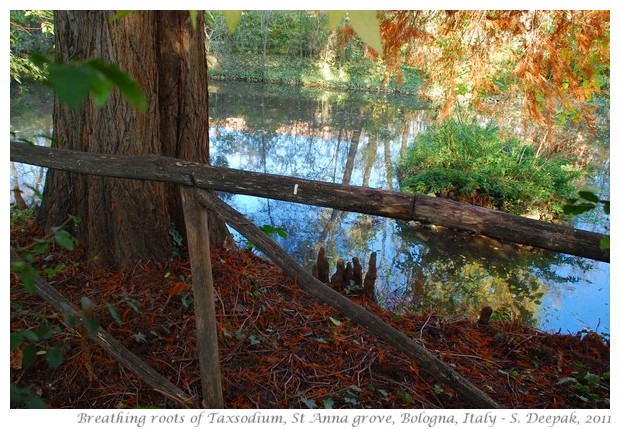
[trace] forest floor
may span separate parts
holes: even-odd
[[[224,400],[225,408],[469,408],[468,401],[420,370],[412,360],[304,292],[271,263],[244,249],[218,248],[212,251]],[[349,297],[414,339],[506,408],[609,408],[610,344],[594,334],[577,336],[546,333],[514,323],[493,321],[487,326],[463,318],[443,319],[428,313],[393,314],[365,297]],[[67,251],[56,247],[43,256],[37,266],[64,264],[66,268],[48,281],[75,305],[87,296],[96,306],[94,312],[100,326],[189,395],[199,397],[200,387],[191,293],[191,270],[184,256],[157,263],[140,263],[127,272],[85,270],[80,263],[81,250]],[[66,344],[62,365],[52,369],[41,355],[29,368],[23,368],[21,359],[26,343],[11,352],[11,383],[31,390],[51,408],[124,408],[147,407],[178,408],[178,404],[145,384],[92,342],[86,341],[63,324],[63,316],[38,296],[25,293],[16,275],[11,274],[11,333],[48,323],[56,334],[35,344],[41,351],[60,343]],[[30,222],[11,228],[11,247],[22,246],[41,235]]]

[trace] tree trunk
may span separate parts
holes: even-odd
[[[113,11],[55,11],[56,47],[60,61],[96,58],[115,64],[136,79],[146,94],[148,106],[144,113],[138,112],[115,91],[103,107],[98,108],[90,101],[81,108],[71,109],[55,100],[53,113],[55,145],[69,149],[109,154],[128,155],[154,154],[207,163],[209,159],[207,68],[204,47],[203,17],[199,13],[197,29],[193,30],[188,12],[166,11],[141,11],[112,22]],[[79,216],[82,221],[75,232],[85,247],[87,260],[90,264],[129,267],[137,261],[166,258],[172,254],[171,228],[184,232],[184,223],[179,191],[174,184],[121,180],[55,171],[49,171],[39,218],[40,225],[45,228],[59,224],[70,214]],[[215,244],[224,239],[225,227],[220,223],[212,228],[211,238]]]

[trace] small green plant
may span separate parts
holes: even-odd
[[[11,205],[10,210],[10,227],[12,228],[23,224],[30,220],[34,215],[33,209],[29,207],[24,209],[21,209],[14,205]]]
[[[30,389],[22,387],[17,386],[11,383],[10,388],[10,399],[11,405],[20,406],[25,406],[26,408],[39,409],[47,408],[47,404],[39,397],[33,393]]]
[[[575,371],[573,373],[574,377],[565,377],[557,382],[558,385],[567,384],[571,384],[576,397],[585,403],[604,404],[609,405],[609,399],[603,397],[597,392],[604,387],[603,383],[609,383],[610,379],[610,372],[606,372],[601,375],[594,374],[587,371]]]
[[[279,227],[275,227],[271,225],[262,225],[259,229],[269,235],[275,236],[276,235],[284,239],[288,237],[288,235],[287,231],[283,228]]]
[[[268,235],[273,236],[278,236],[284,239],[285,239],[289,236],[288,235],[287,231],[283,228],[265,224],[265,225],[260,226],[259,229]],[[254,250],[256,246],[252,243],[248,241],[248,245],[247,245],[250,250]]]
[[[183,243],[183,237],[175,225],[172,225],[169,230],[169,234],[173,242],[173,246],[172,257],[181,257],[181,250]]]
[[[35,258],[48,251],[50,246],[56,244],[67,250],[73,250],[78,241],[75,238],[66,228],[72,223],[76,225],[79,224],[79,218],[70,215],[67,220],[57,227],[52,227],[49,234],[41,238],[36,238],[29,244],[15,249],[16,253],[21,257],[21,260],[11,262],[10,269],[19,276],[25,289],[30,293],[34,293],[35,289],[35,275],[41,274],[34,266]],[[55,276],[65,267],[61,263],[52,268],[46,268],[45,271],[49,279]]]
[[[498,127],[492,125],[482,126],[476,123],[449,120],[431,127],[424,133],[419,135],[404,159],[398,164],[402,191],[434,195],[518,214],[536,210],[548,216],[560,215],[562,202],[575,191],[571,183],[579,174],[566,159],[556,156],[546,160],[536,156],[532,148],[514,138],[502,138]]]
[[[67,229],[70,225],[79,223],[79,218],[70,215],[67,220],[57,227],[53,227],[47,235],[41,238],[34,238],[30,244],[13,248],[18,257],[10,263],[11,272],[18,275],[24,288],[28,293],[34,294],[36,290],[38,277],[54,278],[66,268],[65,264],[59,263],[52,266],[45,265],[50,261],[49,255],[43,257],[52,246],[59,246],[67,250],[73,250],[77,244],[77,240]],[[59,367],[64,361],[64,355],[67,345],[62,343],[49,347],[44,343],[49,340],[56,334],[60,333],[60,328],[50,326],[46,320],[42,320],[38,326],[31,328],[12,331],[10,335],[10,351],[21,359],[21,367],[25,369],[32,367],[39,356],[44,357],[50,367],[55,368]],[[11,384],[11,404],[35,408],[45,407],[44,401],[28,389]],[[31,219],[33,213],[30,209],[22,210],[11,208],[11,225],[19,225]],[[96,319],[90,315],[90,302],[85,296],[82,300],[83,315],[88,327],[98,326]],[[63,314],[66,322],[70,322],[72,316],[67,312]],[[20,303],[12,302],[13,307],[18,308]],[[39,264],[43,268],[36,268]]]

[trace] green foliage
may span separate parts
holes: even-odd
[[[34,80],[41,81],[45,79],[46,67],[34,63],[30,58],[30,54],[37,52],[44,54],[52,52],[54,39],[53,12],[50,10],[10,10],[10,73],[11,81],[15,81],[21,83],[27,80]]]
[[[357,56],[340,63],[327,63],[307,57],[296,57],[280,55],[267,55],[265,59],[253,55],[229,53],[219,59],[217,64],[209,69],[209,79],[234,80],[315,87],[344,90],[354,90],[396,92],[403,94],[417,94],[423,82],[418,70],[408,67],[401,68],[404,78],[402,83],[397,83],[396,78],[384,83],[386,69],[384,64]]]
[[[49,265],[53,260],[49,254],[49,249],[55,245],[67,250],[73,250],[78,241],[67,229],[70,225],[79,223],[79,218],[70,215],[60,226],[51,228],[50,233],[41,238],[33,238],[32,243],[14,249],[21,259],[10,263],[11,272],[18,275],[26,291],[34,294],[36,290],[36,277],[41,276],[50,279],[55,277],[66,268],[65,264],[60,263]],[[58,368],[64,361],[64,353],[67,347],[65,343],[61,343],[50,346],[46,344],[54,335],[59,333],[61,328],[51,326],[45,318],[35,323],[31,323],[32,328],[15,330],[10,333],[10,345],[11,353],[20,351],[21,355],[21,366],[25,369],[32,367],[39,357],[44,357],[49,367]],[[42,400],[28,389],[11,384],[11,403],[17,405],[33,408],[44,408],[45,404]],[[98,321],[94,316],[92,303],[84,296],[82,302],[82,314],[89,332],[97,331],[98,327]],[[11,207],[11,225],[22,224],[31,219],[32,210],[21,210]],[[63,316],[71,327],[76,318],[66,311]],[[12,301],[12,305],[18,304]]]
[[[573,373],[574,377],[566,377],[558,380],[557,385],[567,384],[572,386],[573,391],[576,396],[586,404],[602,405],[608,408],[609,404],[609,398],[604,398],[596,391],[609,388],[610,372],[606,372],[601,375],[594,374],[586,371],[574,371]]]
[[[288,234],[287,232],[284,228],[280,227],[273,227],[275,226],[265,224],[259,227],[260,230],[268,235],[273,236],[278,236],[284,239],[288,238]],[[249,242],[248,243],[248,248],[252,250],[255,249],[255,245],[253,243]]]
[[[467,123],[450,120],[431,127],[416,138],[415,142],[398,167],[403,191],[435,195],[518,214],[536,210],[551,216],[559,215],[562,201],[573,192],[572,182],[579,174],[566,159],[556,156],[546,160],[536,156],[531,147],[513,138],[502,138],[498,128],[492,125],[482,126],[472,122]]]
[[[43,400],[39,397],[34,394],[29,388],[19,387],[11,383],[10,388],[10,401],[12,406],[23,406],[27,408],[40,409],[47,408],[47,406]]]
[[[259,229],[269,235],[277,235],[282,238],[287,239],[288,235],[287,231],[283,228],[279,227],[275,227],[271,225],[262,225]]]
[[[114,88],[118,88],[127,101],[140,111],[145,111],[147,106],[146,96],[137,83],[130,76],[115,65],[107,63],[97,59],[89,60],[76,60],[65,63],[52,61],[40,55],[33,55],[32,60],[41,67],[47,66],[48,73],[47,82],[54,90],[59,99],[71,107],[75,108],[83,104],[90,94],[96,105],[101,106],[106,102]]]

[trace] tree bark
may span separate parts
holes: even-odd
[[[97,58],[116,65],[137,80],[148,98],[147,112],[141,113],[129,105],[116,90],[104,106],[96,108],[90,99],[84,107],[72,109],[54,100],[54,145],[68,149],[105,154],[132,155],[164,155],[204,163],[209,161],[207,69],[204,48],[203,18],[200,13],[196,30],[192,28],[188,12],[166,11],[141,11],[111,22],[114,11],[55,11],[55,29],[58,60],[65,62],[77,58],[84,59]],[[84,245],[88,262],[92,264],[128,267],[141,259],[161,259],[172,255],[171,227],[184,232],[184,222],[178,188],[171,184],[80,175],[59,171],[49,171],[38,223],[45,229],[63,222],[68,214],[79,216],[82,221],[75,233]],[[223,241],[225,228],[214,226],[213,242]]]

